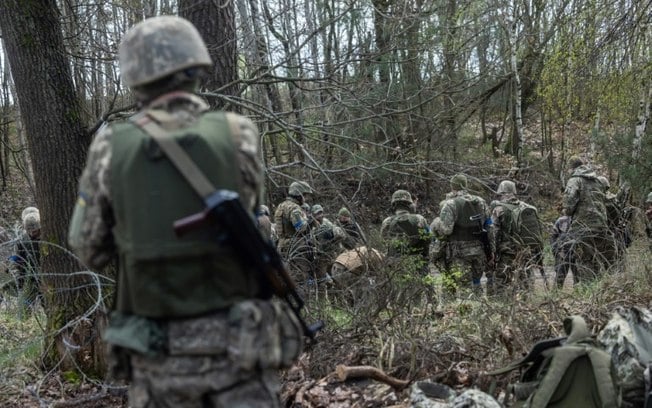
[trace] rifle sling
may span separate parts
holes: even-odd
[[[190,157],[180,146],[176,141],[168,136],[168,132],[159,125],[154,119],[165,119],[168,113],[161,111],[149,111],[135,122],[140,127],[158,143],[161,149],[181,174],[203,200],[216,191],[215,187]]]

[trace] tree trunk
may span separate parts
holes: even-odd
[[[233,0],[179,0],[179,15],[191,21],[197,28],[206,43],[210,55],[214,65],[209,77],[203,84],[204,88],[211,92],[231,96],[237,95],[239,91],[237,65],[237,50],[235,12],[235,5]],[[227,108],[227,102],[221,98],[211,98],[209,102],[212,108],[219,109]],[[238,111],[236,106],[228,106],[229,110]]]
[[[62,362],[61,368],[66,369],[76,367],[101,372],[101,362],[87,357],[104,355],[95,348],[101,347],[99,337],[89,324],[99,302],[96,286],[89,285],[89,280],[70,273],[79,268],[76,261],[58,247],[66,247],[68,225],[77,189],[77,180],[84,164],[86,152],[90,139],[84,131],[81,105],[76,96],[69,63],[66,56],[56,0],[3,0],[0,4],[0,24],[27,138],[36,184],[36,202],[41,211],[43,239],[47,244],[42,249],[41,280],[46,300],[47,332],[49,337],[45,343],[44,362],[48,368]],[[86,337],[94,332],[94,338]]]

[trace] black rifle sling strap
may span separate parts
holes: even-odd
[[[167,112],[160,110],[148,110],[144,114],[134,122],[157,142],[161,149],[177,169],[203,200],[204,200],[216,191],[215,187],[191,158],[181,147],[175,140],[168,136],[168,132],[160,126],[157,122],[165,122],[171,120],[170,116]]]

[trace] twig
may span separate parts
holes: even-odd
[[[402,390],[408,386],[410,382],[409,380],[403,380],[392,377],[375,367],[371,366],[351,366],[337,365],[336,370],[337,376],[340,381],[346,381],[347,379],[362,378],[368,378],[385,383],[397,390]]]

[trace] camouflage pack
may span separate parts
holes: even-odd
[[[505,209],[504,214],[504,224],[507,230],[506,233],[516,241],[521,246],[528,247],[536,251],[543,249],[543,238],[541,225],[538,214],[537,209],[533,206],[519,200],[518,204],[502,203],[499,204]]]
[[[518,369],[524,370],[518,382],[509,386],[507,399],[513,395],[514,403],[509,406],[534,408],[555,407],[618,407],[613,366],[609,354],[599,348],[592,338],[585,322],[580,316],[573,316],[564,320],[564,327],[567,337],[551,339],[537,343],[528,355],[504,368],[489,373],[489,375],[503,374]]]
[[[652,362],[652,312],[646,309],[635,307],[628,308],[618,308],[612,315],[610,320],[597,336],[598,342],[611,356],[615,369],[622,400],[622,407],[652,407],[652,402],[647,396],[650,388],[649,369]]]

